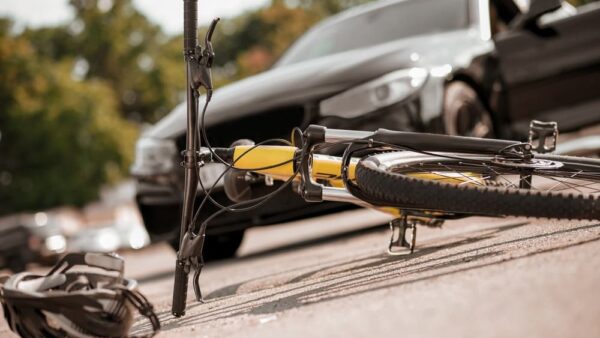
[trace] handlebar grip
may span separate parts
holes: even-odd
[[[185,268],[185,262],[178,260],[176,264],[175,274],[174,281],[173,300],[172,305],[172,314],[177,317],[185,316],[186,303],[188,286],[188,273]]]
[[[184,52],[194,51],[194,50],[198,43],[197,39],[198,19],[198,7],[197,9],[198,0],[183,0],[184,4]]]

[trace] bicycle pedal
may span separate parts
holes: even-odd
[[[556,148],[559,133],[558,128],[557,122],[545,122],[534,120],[530,121],[529,138],[529,143],[532,147],[533,151],[541,154],[553,152]],[[536,144],[534,144],[534,140],[538,140]]]
[[[413,254],[416,242],[417,221],[410,221],[406,215],[390,221],[389,226],[390,224],[391,235],[388,247],[388,254],[394,256],[403,256]]]

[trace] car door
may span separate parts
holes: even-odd
[[[543,23],[544,16],[535,28],[514,28],[495,36],[495,42],[503,85],[503,112],[517,132],[521,134],[526,130],[530,119],[536,119],[557,121],[561,130],[565,131],[600,122],[600,6],[590,5],[573,15]]]

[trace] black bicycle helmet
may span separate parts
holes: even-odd
[[[4,279],[0,294],[5,316],[12,330],[23,338],[54,337],[75,337],[79,338],[96,337],[127,337],[134,322],[135,309],[149,320],[152,326],[153,332],[142,337],[153,337],[160,328],[160,323],[151,305],[143,295],[136,290],[137,285],[136,281],[123,278],[124,261],[120,257],[110,254],[79,254],[75,253],[64,256],[46,276],[23,272]],[[81,271],[68,271],[73,267],[82,265],[94,268]]]

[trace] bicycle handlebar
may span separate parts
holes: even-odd
[[[196,104],[193,101],[195,89],[191,85],[193,81],[192,70],[198,68],[193,66],[197,59],[196,57],[197,35],[198,0],[183,0],[184,8],[184,53],[186,60],[187,70],[187,104],[188,110],[187,114],[188,118],[187,135],[187,150],[183,160],[186,165],[184,195],[182,213],[181,238],[183,234],[188,229],[190,220],[192,219],[194,201],[196,196],[197,178],[194,166],[196,162],[195,152],[196,146],[195,128],[197,112]],[[173,293],[172,314],[177,317],[182,317],[185,313],[188,284],[188,276],[190,269],[189,258],[180,256],[180,252],[178,252],[175,270]]]
[[[177,317],[180,317],[185,315],[188,285],[188,273],[186,270],[185,262],[178,260],[176,264],[174,280],[174,288],[172,304],[172,314]]]
[[[198,21],[197,16],[198,18],[198,0],[183,0],[184,4],[184,51],[186,54],[191,53],[194,51],[198,43],[197,39],[198,35],[197,31]]]

